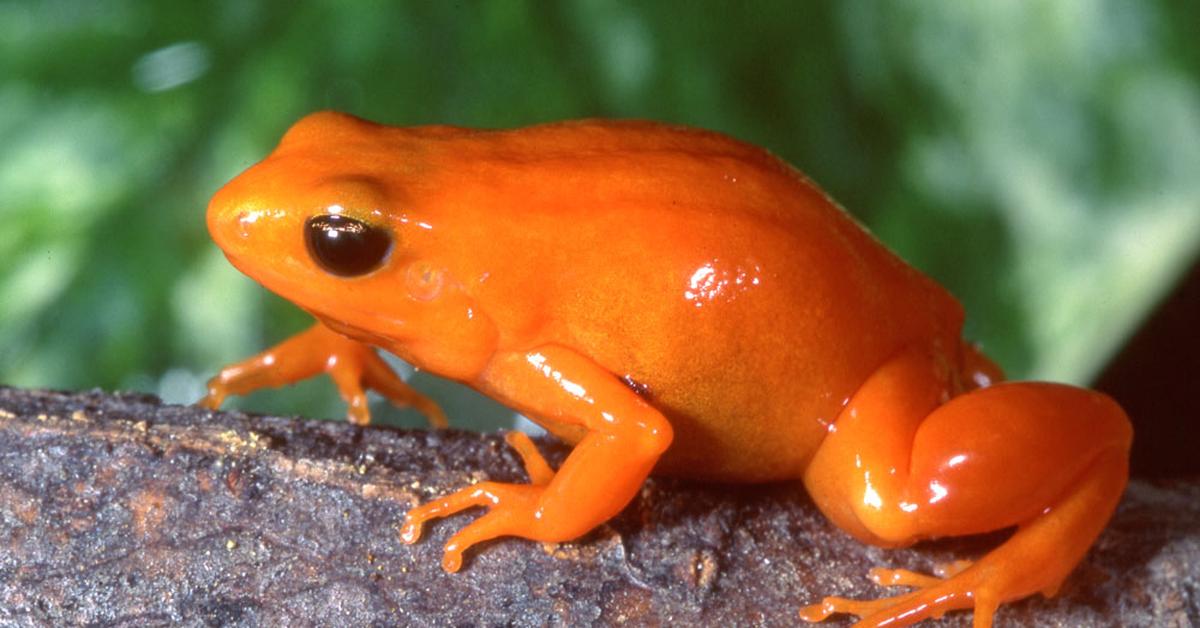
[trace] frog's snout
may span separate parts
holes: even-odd
[[[243,242],[251,238],[254,232],[254,227],[260,217],[260,213],[244,208],[234,208],[219,202],[215,198],[208,208],[206,217],[208,229],[212,238],[217,245],[229,255],[244,247]]]

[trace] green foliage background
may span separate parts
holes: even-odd
[[[1200,247],[1200,4],[1165,1],[879,2],[864,0],[725,2],[243,2],[33,1],[0,2],[0,382],[24,386],[133,388],[155,392],[172,401],[192,401],[218,366],[253,353],[308,324],[301,313],[235,272],[206,237],[203,219],[206,200],[221,184],[267,153],[292,121],[315,109],[334,108],[390,124],[443,123],[498,128],[582,116],[643,117],[709,127],[767,147],[807,172],[906,258],[957,293],[969,310],[968,333],[1015,375],[1083,382],[1092,377]],[[287,391],[256,394],[238,404],[266,411],[337,417],[344,413],[329,382],[319,379]],[[453,419],[508,416],[456,387],[419,374],[415,381],[445,403]]]

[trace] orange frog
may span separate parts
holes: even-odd
[[[446,543],[442,567],[456,572],[466,548],[501,535],[553,542],[574,540],[623,510],[651,472],[729,482],[801,480],[825,516],[865,543],[889,547],[1016,526],[1015,535],[977,561],[941,579],[901,570],[872,570],[877,582],[915,587],[911,592],[871,602],[829,597],[799,613],[811,622],[842,611],[863,617],[862,625],[905,624],[960,608],[974,608],[975,626],[988,626],[998,604],[1038,593],[1052,595],[1104,528],[1126,484],[1131,425],[1120,407],[1101,393],[1053,383],[1001,383],[998,368],[959,337],[964,313],[952,295],[893,255],[799,172],[760,149],[712,132],[639,121],[576,121],[497,132],[440,126],[393,128],[325,111],[299,120],[270,155],[219,190],[207,209],[210,234],[237,268],[317,317],[318,324],[272,349],[225,369],[210,382],[205,404],[216,408],[224,397],[329,371],[359,424],[369,422],[364,388],[423,410],[437,426],[445,423],[438,407],[403,384],[372,350],[380,347],[421,368],[467,384],[529,417],[575,447],[557,472],[546,464],[527,437],[514,433],[508,439],[524,459],[531,484],[482,482],[409,511],[402,540],[416,543],[424,523],[477,505],[489,509]]]

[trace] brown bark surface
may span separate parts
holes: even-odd
[[[864,579],[870,566],[888,565],[927,571],[937,562],[979,555],[1005,535],[931,543],[904,550],[883,550],[859,544],[827,523],[797,485],[729,487],[652,479],[625,513],[578,542],[551,546],[513,538],[492,542],[470,554],[461,574],[444,574],[439,566],[441,543],[476,514],[467,513],[430,525],[420,544],[405,547],[396,534],[405,511],[414,504],[477,480],[525,481],[521,464],[499,436],[456,432],[414,432],[164,405],[149,395],[31,391],[0,387],[0,624],[264,625],[797,625],[797,608],[826,594],[874,598],[886,592]],[[1200,480],[1134,481],[1107,531],[1054,599],[1035,598],[1002,607],[996,625],[1125,626],[1191,626],[1200,624]],[[939,626],[969,626],[971,613],[951,613]],[[563,448],[541,442],[552,461],[562,460]]]

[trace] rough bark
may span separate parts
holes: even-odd
[[[144,395],[31,391],[0,387],[0,618],[3,624],[380,625],[576,625],[599,624],[795,625],[797,608],[826,594],[874,598],[885,592],[864,579],[868,568],[882,564],[928,571],[935,563],[980,554],[1004,534],[887,551],[858,544],[830,525],[796,486],[725,487],[652,479],[625,513],[578,542],[552,546],[516,539],[497,540],[471,553],[461,574],[446,574],[439,568],[440,546],[473,512],[435,523],[415,547],[399,543],[397,527],[409,506],[481,478],[524,482],[521,465],[499,436],[457,432],[416,432],[170,406]],[[1200,480],[1134,481],[1109,528],[1054,600],[1036,598],[1001,607],[997,625],[1128,626],[1192,626],[1200,621]],[[969,626],[970,612],[949,614],[940,626]],[[563,448],[540,442],[552,460],[562,460]]]

